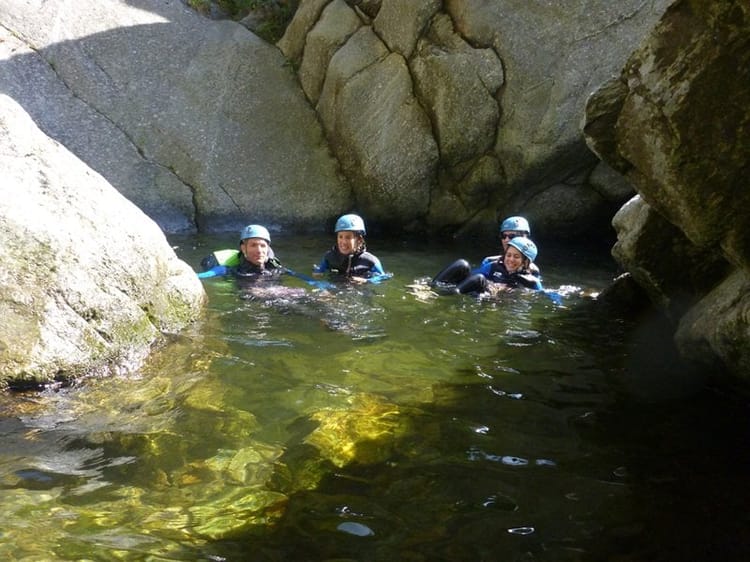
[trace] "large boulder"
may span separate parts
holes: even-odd
[[[614,222],[619,238],[613,254],[677,326],[676,344],[695,365],[720,366],[744,378],[750,373],[750,305],[747,297],[750,278],[750,193],[746,186],[750,151],[750,5],[743,0],[712,2],[681,0],[671,6],[648,40],[634,53],[618,79],[606,83],[589,101],[584,129],[592,149],[628,179],[641,196],[622,210]]]
[[[16,99],[44,132],[66,146],[157,222],[166,232],[237,230],[249,221],[322,230],[325,220],[351,205],[351,192],[338,174],[338,164],[331,154],[319,124],[282,53],[233,21],[209,21],[180,2],[108,0],[83,0],[67,4],[33,0],[0,0],[0,91]]]
[[[0,202],[0,311],[0,387],[10,383],[37,384],[71,378],[87,373],[138,368],[161,333],[177,332],[199,315],[205,296],[201,283],[188,265],[179,260],[156,224],[68,150],[42,133],[20,105],[0,94],[0,167],[3,171]]]
[[[656,212],[639,196],[635,196],[619,210],[612,221],[619,237],[612,250],[612,254],[621,267],[644,289],[650,300],[666,313],[671,320],[676,322],[706,293],[730,270],[720,252],[704,251],[697,247],[676,227]]]

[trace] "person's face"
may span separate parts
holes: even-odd
[[[524,256],[519,250],[512,246],[508,246],[505,252],[504,257],[504,264],[508,272],[512,273],[518,270],[523,266],[524,262]]]
[[[501,234],[501,239],[504,252],[508,247],[508,243],[512,238],[517,237],[526,237],[526,233],[519,231],[503,231]]]
[[[248,238],[241,242],[240,248],[246,260],[255,265],[261,266],[267,261],[269,245],[265,239],[259,238]]]
[[[346,255],[354,253],[359,248],[361,237],[357,232],[351,231],[339,231],[337,234],[337,246],[340,253]]]

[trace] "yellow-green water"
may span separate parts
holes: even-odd
[[[541,249],[539,261],[547,286],[566,294],[562,308],[541,294],[509,294],[495,300],[435,296],[425,282],[456,256],[474,261],[495,250],[373,240],[370,248],[396,276],[380,285],[321,291],[288,277],[283,290],[243,291],[230,279],[204,280],[210,301],[204,319],[158,349],[139,373],[84,381],[72,387],[0,395],[0,555],[7,560],[738,560],[750,551],[746,530],[747,408],[743,399],[676,362],[659,322],[619,317],[597,311],[595,296],[617,272],[608,257],[565,248]],[[275,239],[274,248],[287,266],[306,275],[332,242],[328,237]],[[177,253],[195,267],[210,250],[234,245],[230,237],[174,237]]]

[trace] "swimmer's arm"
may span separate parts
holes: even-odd
[[[229,274],[229,268],[223,265],[217,265],[205,271],[197,273],[199,279],[207,278],[223,276]]]
[[[470,274],[476,274],[478,273],[482,275],[487,278],[489,278],[490,274],[491,267],[495,260],[490,260],[490,258],[485,258],[482,263],[478,268],[471,270]]]
[[[325,257],[324,257],[319,264],[314,265],[312,272],[313,277],[318,278],[322,277],[330,269],[327,261]]]

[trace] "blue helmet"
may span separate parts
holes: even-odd
[[[359,233],[364,236],[366,233],[365,224],[362,218],[355,214],[347,214],[340,217],[336,222],[334,232],[345,231],[354,231]]]
[[[512,246],[518,250],[526,257],[532,262],[537,257],[538,253],[537,247],[534,242],[527,238],[521,237],[514,237],[507,243]]]
[[[518,216],[513,216],[505,219],[502,223],[500,227],[500,232],[509,231],[514,231],[525,232],[528,237],[531,233],[530,230],[530,226],[528,222],[524,217]]]
[[[251,238],[260,238],[266,240],[270,245],[271,239],[269,231],[264,227],[260,225],[252,224],[243,228],[240,235],[240,243],[246,239]]]

